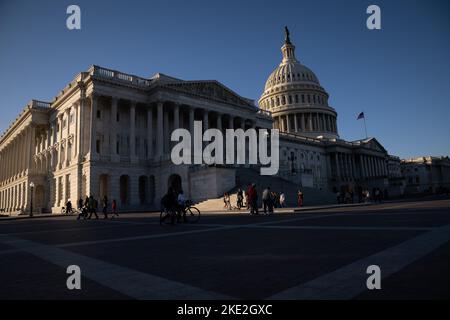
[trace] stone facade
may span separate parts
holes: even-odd
[[[193,131],[194,120],[203,121],[203,129],[216,128],[223,130],[230,128],[272,128],[272,120],[270,114],[256,108],[253,101],[243,98],[216,81],[184,81],[160,74],[148,79],[94,66],[86,72],[80,73],[51,103],[32,101],[2,136],[0,142],[0,157],[1,161],[0,208],[13,213],[26,212],[29,208],[29,182],[35,183],[34,195],[36,211],[59,212],[69,199],[73,202],[88,195],[100,198],[105,195],[118,201],[121,210],[146,210],[159,208],[159,200],[171,183],[183,188],[192,199],[201,199],[207,196],[217,196],[232,185],[232,167],[227,174],[217,168],[188,165],[174,166],[170,159],[171,146],[170,135],[174,128],[184,128]],[[209,194],[203,191],[214,174],[214,188],[207,188]]]
[[[350,142],[339,139],[336,121],[337,113],[328,103],[328,94],[320,85],[315,74],[296,60],[293,46],[288,36],[282,48],[283,62],[269,77],[258,108],[252,100],[242,97],[217,81],[187,81],[160,74],[145,78],[95,66],[77,75],[51,102],[31,101],[0,138],[0,209],[13,214],[29,211],[30,183],[34,183],[34,207],[37,212],[59,212],[69,199],[73,202],[88,195],[100,198],[107,195],[110,200],[116,199],[121,211],[151,210],[158,209],[160,199],[170,185],[183,189],[188,197],[196,201],[216,197],[236,186],[236,166],[174,165],[169,158],[174,143],[170,139],[171,132],[178,127],[193,131],[194,121],[202,121],[204,130],[211,128],[224,129],[275,128],[280,129],[280,166],[278,177],[304,187],[333,191],[358,188],[386,187],[388,174],[386,151],[374,137]]]
[[[441,192],[445,189],[450,189],[450,161],[449,157],[438,157],[426,156],[428,157],[423,157],[401,160],[401,172],[405,179],[406,185],[405,193],[420,193],[427,192],[436,193]]]

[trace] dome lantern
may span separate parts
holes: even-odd
[[[281,50],[283,54],[283,61],[281,62],[285,63],[290,61],[294,62],[298,62],[295,57],[295,46],[291,43],[290,38],[290,33],[286,25],[285,27],[285,42],[281,49]]]

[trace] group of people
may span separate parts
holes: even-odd
[[[258,196],[258,192],[255,183],[251,183],[245,192],[240,188],[238,189],[237,194],[237,198],[236,209],[240,210],[245,207],[246,209],[250,211],[250,214],[255,215],[259,214]],[[272,191],[270,187],[266,187],[262,193],[262,207],[264,214],[272,214],[275,208],[282,208],[286,207],[286,196],[284,192],[278,193],[280,192]],[[225,193],[223,198],[224,204],[224,208],[228,210],[232,210],[231,197],[229,193]],[[297,203],[298,207],[302,207],[304,200],[304,196],[302,191],[298,189],[297,198]],[[244,207],[244,198],[246,200],[246,204]]]
[[[357,187],[357,191],[358,201],[360,203],[364,202],[367,203],[371,201],[381,203],[382,200],[387,200],[389,196],[386,188],[383,192],[380,188],[373,188],[371,192],[369,189],[364,189],[361,187]],[[337,191],[336,196],[337,194],[337,200],[338,204],[347,204],[355,202],[355,195],[352,189],[345,190]]]
[[[98,219],[100,218],[97,213],[99,208],[99,204],[98,200],[91,196],[85,198],[85,201],[81,198],[78,200],[77,205],[79,212],[77,219],[78,220],[82,218],[85,219],[91,219],[93,215]],[[101,206],[102,212],[104,216],[104,220],[108,218],[109,208],[109,203],[106,194],[101,200]],[[118,217],[119,215],[117,211],[117,204],[114,198],[111,203],[111,211],[112,217]],[[72,206],[70,199],[66,205],[68,211]]]

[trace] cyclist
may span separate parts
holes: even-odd
[[[70,200],[71,199],[69,199],[66,204],[66,214],[72,214],[73,212],[72,204]]]
[[[173,187],[169,187],[168,192],[163,196],[161,200],[161,204],[162,208],[168,212],[168,213],[175,214],[178,212],[178,205],[177,196],[175,191]],[[172,224],[174,224],[174,220],[172,220]],[[167,214],[164,218],[164,219],[167,218]]]

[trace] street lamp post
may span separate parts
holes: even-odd
[[[33,182],[31,182],[29,186],[30,188],[30,212],[29,216],[32,217],[33,217],[33,194],[34,186],[35,186]]]

